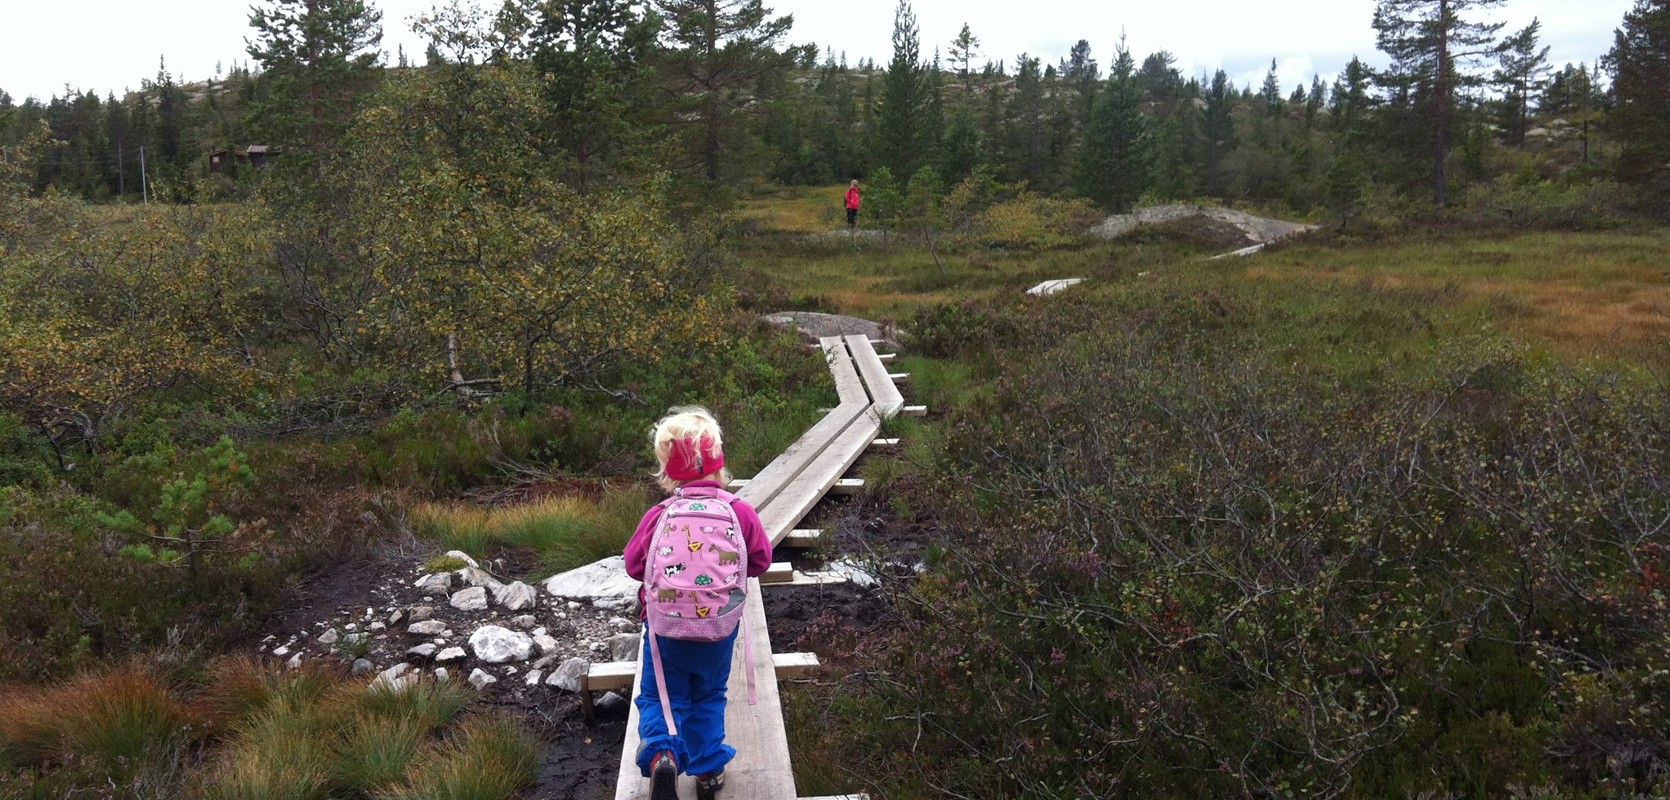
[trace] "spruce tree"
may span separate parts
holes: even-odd
[[[1228,195],[1230,181],[1226,162],[1239,143],[1232,108],[1235,92],[1228,82],[1227,72],[1220,69],[1215,72],[1211,85],[1204,95],[1201,123],[1198,171],[1203,190],[1209,194],[1221,197]]]
[[[534,66],[544,75],[546,102],[553,113],[550,145],[566,155],[563,179],[583,191],[618,168],[644,136],[644,108],[649,105],[649,87],[657,30],[654,20],[646,18],[630,0],[544,0],[529,15],[534,23],[528,39]]]
[[[932,83],[933,75],[921,59],[918,23],[908,0],[900,0],[896,10],[893,36],[893,54],[883,79],[879,104],[876,114],[873,153],[873,160],[899,176],[912,176],[920,168],[931,163],[932,151],[937,144],[932,138],[933,127],[928,118],[934,106],[930,94],[937,88]]]
[[[1616,163],[1620,178],[1644,188],[1660,211],[1670,210],[1670,138],[1670,0],[1637,0],[1634,8],[1626,14],[1621,27],[1615,31],[1615,44],[1606,59],[1612,73],[1616,105],[1609,116],[1609,126],[1623,147]]]
[[[1149,186],[1149,159],[1145,120],[1141,112],[1141,93],[1135,78],[1135,64],[1127,49],[1121,48],[1106,87],[1093,110],[1076,163],[1075,183],[1079,192],[1103,207],[1118,212],[1127,212]]]

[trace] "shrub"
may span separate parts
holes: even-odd
[[[120,668],[98,673],[88,673],[61,684],[33,689],[13,689],[0,696],[0,750],[19,763],[67,762],[86,758],[115,773],[126,763],[137,763],[150,758],[172,758],[191,739],[190,718],[157,677],[141,669]]]

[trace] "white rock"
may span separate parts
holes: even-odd
[[[272,654],[277,657],[282,657],[290,654],[290,649],[286,646],[281,646],[273,649]]]
[[[424,621],[415,622],[408,626],[407,631],[409,634],[422,636],[432,636],[440,634],[447,629],[445,623],[437,620],[426,620]]]
[[[445,556],[462,561],[472,568],[479,567],[478,562],[466,553],[458,550],[452,550],[445,553]]]
[[[387,616],[385,624],[388,626],[394,626],[400,624],[405,618],[405,612],[399,610],[395,610]]]
[[[428,660],[434,657],[438,648],[435,644],[429,643],[424,643],[408,649],[405,654],[408,659]]]
[[[537,635],[532,637],[532,640],[541,655],[549,655],[555,652],[558,647],[558,643],[554,638],[547,635]]]
[[[428,620],[434,616],[435,610],[432,606],[421,605],[411,608],[409,618],[411,622],[418,622]]]
[[[537,605],[538,593],[536,589],[520,581],[516,581],[493,590],[494,601],[510,611],[520,611]]]
[[[450,679],[450,673],[445,667],[439,667],[434,670],[434,673],[438,682],[448,682]]]
[[[349,623],[344,626],[344,630],[351,632],[359,630],[359,625],[356,623]]]
[[[533,615],[529,614],[514,617],[509,620],[509,624],[514,627],[524,630],[533,629],[534,635],[538,635],[543,632],[537,628],[537,618]]]
[[[370,631],[380,631],[385,630],[387,626],[382,621],[373,621],[369,626]]]
[[[608,638],[608,644],[613,661],[631,661],[638,660],[642,639],[639,635],[623,633]]]
[[[296,653],[287,663],[287,668],[294,670],[300,668],[303,657],[301,653]]]
[[[450,603],[454,608],[465,611],[479,611],[484,610],[488,607],[487,588],[477,586],[463,590],[451,596]]]
[[[547,635],[548,633],[547,629],[543,626],[539,626],[530,631],[530,634],[534,636],[540,636]]]
[[[485,689],[485,687],[498,682],[497,678],[478,668],[472,671],[468,679],[469,683],[479,690]]]
[[[542,676],[542,671],[535,669],[528,672],[525,677],[524,682],[526,686],[535,686],[539,684]]]
[[[554,653],[540,658],[531,664],[531,668],[542,670],[550,667],[556,660],[558,656]]]
[[[447,593],[451,588],[453,580],[453,573],[437,573],[424,576],[414,583],[416,587],[426,592],[441,594]]]
[[[412,671],[411,665],[403,662],[398,663],[382,672],[371,684],[371,688],[385,687],[394,691],[399,691],[417,683],[418,675]]]
[[[625,618],[618,616],[613,616],[608,621],[608,626],[624,632],[631,630],[634,624]]]
[[[603,694],[595,703],[595,708],[606,711],[615,710],[625,706],[628,702],[626,698],[620,694],[611,691]]]
[[[455,572],[462,584],[471,587],[480,587],[495,591],[502,588],[504,584],[483,570],[475,567],[468,567]]]
[[[569,692],[578,692],[580,688],[580,678],[589,672],[590,662],[585,659],[576,657],[566,660],[546,680],[547,684]]]
[[[609,651],[609,645],[603,642],[594,642],[590,644],[590,649],[595,652],[601,653]]]
[[[317,640],[320,644],[327,645],[334,645],[339,639],[339,633],[333,628],[319,635]]]
[[[486,625],[473,632],[468,641],[472,651],[477,658],[492,664],[527,661],[532,654],[533,639],[526,634],[495,625]]]
[[[375,671],[375,667],[374,663],[367,659],[361,658],[355,660],[351,667],[351,674],[357,677],[365,675]]]
[[[468,654],[463,648],[457,647],[451,647],[442,650],[435,656],[435,660],[440,663],[448,663],[465,660]]]
[[[638,605],[637,598],[640,582],[627,575],[622,556],[613,556],[552,577],[544,582],[543,589],[551,595],[574,600],[587,599],[595,606],[631,616],[636,615]],[[581,606],[572,602],[569,607],[576,610]]]

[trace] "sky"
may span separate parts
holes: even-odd
[[[1106,71],[1122,35],[1137,60],[1159,49],[1171,52],[1185,76],[1204,76],[1223,68],[1235,84],[1259,86],[1273,58],[1285,93],[1318,73],[1328,83],[1355,54],[1371,64],[1382,63],[1370,24],[1376,0],[1173,0],[1169,2],[1120,2],[1109,0],[913,0],[924,58],[944,49],[966,22],[980,42],[980,60],[1004,60],[1013,69],[1016,55],[1026,52],[1050,64],[1059,62],[1080,38],[1089,41],[1092,55]],[[208,79],[247,58],[249,3],[242,0],[172,0],[163,13],[158,4],[119,0],[6,0],[0,15],[0,88],[19,102],[30,95],[42,100],[71,91],[122,92],[156,76],[162,59],[177,82]],[[890,55],[896,0],[765,0],[777,15],[793,14],[795,21],[788,43],[829,46],[854,64],[867,57],[884,66]],[[1540,18],[1551,65],[1595,61],[1611,47],[1613,33],[1635,0],[1509,0],[1490,16],[1508,23],[1504,35]],[[391,64],[400,45],[414,61],[421,61],[424,44],[409,28],[409,19],[435,5],[435,0],[367,0],[383,12],[384,46]]]

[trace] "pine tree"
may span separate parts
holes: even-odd
[[[793,65],[793,55],[777,50],[780,41],[792,25],[792,16],[771,17],[771,9],[764,7],[761,0],[654,0],[665,21],[664,40],[673,47],[668,56],[675,79],[674,91],[692,103],[696,130],[694,150],[708,183],[718,183],[722,173],[722,155],[736,134],[736,116],[753,99],[748,90],[767,77]]]
[[[969,26],[965,21],[959,34],[950,44],[949,57],[956,70],[957,77],[962,89],[963,102],[968,102],[972,89],[970,63],[978,56],[980,40],[972,34]]]
[[[274,144],[317,152],[333,144],[347,127],[357,99],[367,88],[379,53],[381,13],[360,0],[270,0],[269,8],[253,7],[249,22],[257,34],[246,50],[262,69],[262,79],[271,84],[267,101],[256,110],[260,132]]]
[[[565,154],[563,179],[584,192],[606,175],[617,169],[647,134],[644,109],[649,105],[652,66],[657,28],[630,0],[543,0],[528,12],[533,26],[527,39],[533,65],[544,75],[545,100],[553,113],[550,146]]]
[[[1381,77],[1385,87],[1399,99],[1399,107],[1411,116],[1407,136],[1413,138],[1420,130],[1432,155],[1432,175],[1434,204],[1441,207],[1447,203],[1448,184],[1446,166],[1459,107],[1458,97],[1463,90],[1483,84],[1484,76],[1468,71],[1497,50],[1495,35],[1505,24],[1466,21],[1463,14],[1499,8],[1506,0],[1378,0],[1373,19],[1379,49],[1391,56],[1391,66]]]
[[[1550,48],[1545,46],[1538,48],[1540,33],[1540,19],[1534,19],[1527,27],[1504,40],[1500,46],[1499,63],[1495,81],[1502,91],[1502,96],[1497,105],[1497,123],[1507,144],[1518,146],[1524,143],[1526,132],[1530,126],[1531,98],[1543,89],[1549,69],[1547,58]]]
[[[1649,196],[1661,210],[1670,209],[1670,0],[1636,0],[1635,7],[1625,15],[1622,26],[1616,31],[1614,46],[1606,58],[1612,73],[1616,105],[1609,117],[1609,126],[1623,147],[1617,163],[1620,178],[1649,189]]]

